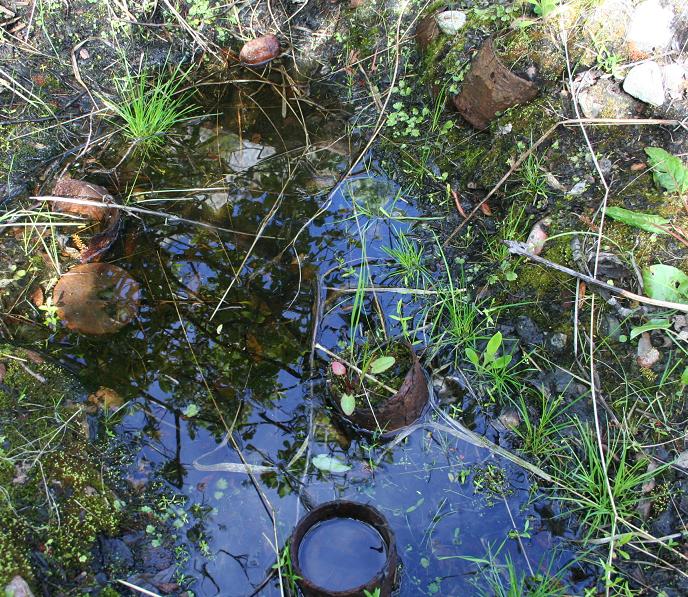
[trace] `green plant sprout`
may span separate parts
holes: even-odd
[[[506,396],[511,389],[519,384],[514,374],[516,366],[510,366],[513,358],[511,354],[504,354],[497,356],[503,342],[502,334],[498,330],[489,340],[481,355],[471,346],[465,348],[465,355],[474,367],[477,374],[488,382],[486,387],[488,394],[493,400],[497,397]]]

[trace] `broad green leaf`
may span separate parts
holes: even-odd
[[[667,234],[667,232],[659,227],[669,225],[669,220],[658,215],[636,212],[618,207],[607,207],[606,214],[613,219],[621,222],[647,231],[652,233],[663,234]]]
[[[349,416],[354,412],[356,405],[355,397],[352,395],[347,393],[343,393],[340,400],[340,405],[345,415]]]
[[[312,464],[318,469],[322,471],[334,473],[341,473],[349,471],[351,467],[345,464],[336,458],[325,454],[319,454],[312,458]]]
[[[487,344],[485,351],[486,361],[492,361],[495,355],[499,349],[502,343],[502,334],[498,331],[491,337]]]
[[[505,354],[495,360],[492,365],[494,369],[502,369],[506,367],[510,364],[513,357],[511,354]]]
[[[682,303],[688,303],[688,276],[680,270],[672,266],[661,264],[656,264],[642,270],[645,293],[648,297],[656,299]]]
[[[649,331],[660,329],[667,329],[671,326],[669,320],[663,319],[654,319],[646,324],[632,328],[630,335],[631,340],[638,336],[644,332]]]
[[[480,366],[479,365],[479,357],[477,353],[474,349],[468,347],[465,349],[465,353],[470,362],[476,367]]]
[[[669,192],[678,192],[682,194],[688,192],[688,169],[683,163],[681,159],[658,147],[646,147],[645,151],[649,158],[649,163],[653,170],[653,178],[656,184]]]
[[[370,372],[373,374],[378,374],[383,372],[387,370],[393,366],[395,362],[394,357],[388,356],[383,356],[374,360],[370,365]]]
[[[688,367],[686,367],[682,373],[681,376],[680,380],[681,384],[685,386],[688,385]]]

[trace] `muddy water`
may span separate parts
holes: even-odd
[[[551,565],[555,571],[568,557],[560,547],[563,530],[548,504],[531,499],[526,473],[483,450],[441,433],[419,430],[391,449],[365,438],[348,435],[331,420],[323,380],[327,364],[317,355],[310,367],[313,338],[333,351],[348,338],[351,295],[332,290],[355,287],[363,233],[374,282],[390,285],[382,247],[390,244],[396,230],[412,231],[423,225],[422,214],[369,159],[346,181],[329,191],[348,166],[344,124],[334,114],[307,114],[308,140],[294,115],[281,116],[281,103],[273,98],[261,102],[263,111],[243,109],[232,96],[215,116],[188,123],[154,166],[135,176],[141,206],[204,222],[216,228],[157,218],[129,219],[119,257],[113,261],[130,272],[142,285],[143,306],[137,321],[114,335],[98,339],[61,330],[51,344],[56,355],[80,368],[87,383],[113,388],[129,402],[114,432],[139,449],[129,476],[150,481],[161,479],[169,490],[185,497],[177,543],[188,545],[189,557],[177,557],[173,577],[197,595],[243,596],[280,594],[276,576],[262,586],[275,561],[274,538],[282,547],[304,509],[301,492],[317,503],[338,498],[370,502],[386,516],[395,533],[403,566],[400,595],[473,595],[476,566],[460,557],[482,557],[505,541],[500,561],[509,553],[520,571]],[[319,453],[334,456],[352,468],[336,475],[315,469],[308,460]],[[395,314],[398,299],[403,299],[407,315],[416,307],[407,295],[382,294],[378,297],[386,315]],[[252,480],[245,472],[231,472],[243,462],[260,466]],[[497,431],[477,422],[477,429],[496,441]],[[509,530],[525,530],[521,542],[506,537]],[[131,161],[127,176],[134,179],[138,162]],[[225,442],[228,428],[236,444]],[[390,335],[399,331],[389,318]],[[457,395],[455,404],[460,410],[463,398]]]

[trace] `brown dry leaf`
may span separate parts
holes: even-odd
[[[491,208],[487,202],[485,202],[480,204],[480,209],[483,214],[488,217],[493,215]]]
[[[44,294],[42,288],[39,286],[34,289],[31,294],[30,299],[33,304],[37,307],[40,307],[44,305]]]
[[[53,292],[54,303],[58,308],[58,315],[69,329],[88,334],[105,334],[114,332],[133,320],[138,313],[141,295],[140,284],[123,269],[113,265],[98,263],[91,263],[76,266],[61,277]]]
[[[88,401],[104,410],[116,410],[123,405],[123,400],[119,394],[110,388],[104,387],[100,387],[96,392],[88,396]]]
[[[106,196],[110,196],[109,191],[103,187],[89,182],[73,179],[67,175],[57,180],[52,190],[52,196],[89,200],[92,201],[103,201]],[[111,209],[105,206],[82,205],[66,202],[54,202],[51,207],[56,211],[75,215],[79,215],[91,220],[102,221],[107,218]]]
[[[34,351],[29,349],[25,349],[23,355],[31,362],[38,365],[42,364],[46,361],[40,354]]]

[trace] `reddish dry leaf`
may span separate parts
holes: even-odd
[[[630,170],[635,172],[636,171],[641,171],[646,169],[647,168],[647,164],[643,163],[635,163],[631,165]]]
[[[482,213],[486,216],[492,216],[493,214],[491,209],[488,203],[484,202],[480,204],[480,209]]]
[[[104,198],[110,196],[109,191],[102,186],[84,181],[73,179],[67,175],[57,180],[52,190],[52,196],[81,199],[102,202]],[[83,205],[67,202],[53,202],[52,209],[59,212],[82,216],[90,220],[101,221],[105,220],[111,208],[104,206]]]
[[[455,206],[459,214],[465,219],[467,218],[466,214],[461,205],[459,196],[457,192],[453,189],[451,189],[451,193],[455,204]]]
[[[346,375],[346,370],[347,372],[345,365],[338,361],[333,361],[331,365],[332,373],[336,376],[341,376]]]
[[[37,307],[40,307],[44,305],[44,294],[42,288],[39,286],[32,291],[30,298],[31,302]]]
[[[74,215],[79,215],[91,220],[101,222],[105,227],[103,231],[93,236],[85,249],[81,251],[80,259],[82,263],[98,260],[115,242],[119,234],[121,223],[120,213],[118,209],[105,206],[84,205],[65,202],[57,202],[52,204],[52,208],[57,211]],[[101,186],[87,182],[73,179],[68,175],[59,179],[53,187],[53,195],[60,197],[82,199],[101,202],[111,197],[107,189]]]

